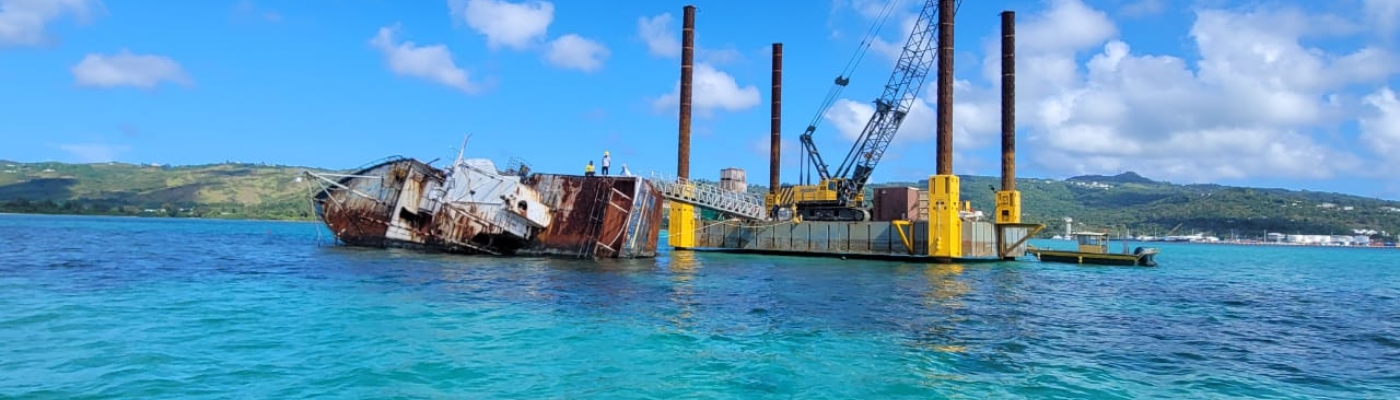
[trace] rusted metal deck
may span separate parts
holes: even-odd
[[[312,199],[317,214],[341,244],[353,246],[418,248],[456,253],[577,258],[654,258],[661,224],[663,197],[648,181],[635,177],[593,177],[545,174],[523,174],[516,170],[496,171],[493,163],[485,160],[459,160],[445,171],[410,158],[392,158],[346,175],[308,174],[319,187]]]

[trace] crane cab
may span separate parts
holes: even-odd
[[[865,197],[863,192],[852,192],[850,180],[846,178],[829,178],[815,185],[796,185],[780,189],[776,194],[770,194],[765,197],[765,204],[771,215],[777,216],[783,214],[780,210],[795,209],[797,215],[804,220],[821,221],[868,221],[871,213],[865,209]]]
[[[798,203],[813,202],[829,202],[833,203],[839,201],[839,190],[842,179],[829,179],[822,181],[816,185],[800,185],[792,187],[793,193],[793,200]]]
[[[1078,246],[1078,251],[1084,253],[1089,253],[1104,254],[1108,253],[1108,239],[1107,235],[1103,233],[1083,232],[1073,233],[1074,238],[1077,242]]]

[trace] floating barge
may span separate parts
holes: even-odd
[[[655,257],[662,216],[662,197],[650,183],[638,177],[531,174],[523,164],[502,172],[488,159],[463,159],[459,156],[454,165],[443,170],[412,158],[392,157],[345,175],[305,173],[319,186],[311,198],[318,218],[329,228],[339,243],[350,246],[414,248],[466,254],[576,258],[642,258]]]
[[[1021,193],[1015,189],[1014,56],[1014,12],[1002,12],[1002,187],[993,189],[996,201],[991,215],[984,216],[961,199],[962,187],[952,168],[953,111],[953,16],[958,4],[952,0],[926,0],[907,44],[865,130],[840,166],[832,174],[809,138],[816,125],[808,125],[802,137],[806,161],[819,180],[816,184],[780,185],[782,43],[773,43],[769,173],[769,192],[763,200],[740,193],[740,200],[727,199],[690,180],[691,74],[695,7],[685,6],[683,18],[676,184],[658,183],[671,203],[668,243],[675,249],[687,250],[952,263],[1013,260],[1026,256],[1027,240],[1045,227],[1040,224],[1022,223]],[[917,187],[877,192],[873,206],[877,212],[870,214],[864,191],[878,160],[890,144],[935,60],[937,65],[936,173],[929,176],[926,198],[917,198]],[[729,218],[700,218],[697,208],[721,212]],[[748,212],[730,203],[759,206],[759,213]],[[847,85],[848,76],[838,76],[833,91]]]
[[[1155,255],[1160,252],[1158,248],[1144,247],[1138,247],[1131,253],[1127,253],[1125,248],[1123,253],[1113,253],[1108,251],[1109,243],[1107,235],[1102,233],[1078,232],[1073,235],[1078,244],[1077,251],[1036,248],[1032,247],[1028,251],[1041,261],[1066,263],[1123,266],[1135,266],[1156,267]]]
[[[721,252],[888,260],[918,262],[961,263],[1008,260],[1025,256],[1028,249],[1026,241],[1042,228],[1037,224],[996,224],[985,221],[964,221],[961,225],[961,239],[955,250],[939,248],[938,238],[930,235],[929,221],[880,221],[846,222],[813,221],[795,222],[699,220],[691,250]],[[684,235],[674,231],[671,235]]]

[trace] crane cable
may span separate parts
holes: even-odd
[[[809,124],[808,128],[814,131],[823,117],[834,104],[849,81],[851,75],[861,62],[886,22],[893,13],[896,5],[906,0],[888,0],[867,31],[856,50],[836,79],[836,81],[829,90],[821,105]],[[810,157],[803,158],[808,160],[801,163],[799,175],[804,184],[810,182],[810,169],[817,166],[809,166]],[[804,146],[803,150],[804,156],[808,151]]]
[[[827,97],[809,125],[809,129],[815,130],[815,128],[834,102],[849,81],[850,75],[863,59],[864,55],[869,49],[881,28],[891,15],[895,4],[905,0],[888,0],[877,19],[873,22],[871,27],[847,66],[837,78],[837,82],[829,91]],[[953,6],[953,15],[957,14],[963,2],[962,0],[956,0]],[[806,163],[799,164],[804,170],[814,168]],[[857,147],[864,138],[857,138]],[[929,22],[935,25],[935,32],[937,28],[937,21]],[[808,182],[807,178],[802,178],[804,185]],[[803,151],[805,156],[807,152],[805,146]]]

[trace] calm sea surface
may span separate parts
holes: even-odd
[[[1033,262],[964,265],[934,265],[678,252],[636,261],[571,261],[474,257],[318,245],[317,223],[0,215],[0,398],[920,398],[1400,398],[1400,250],[1159,244],[1161,268],[1091,267]]]

